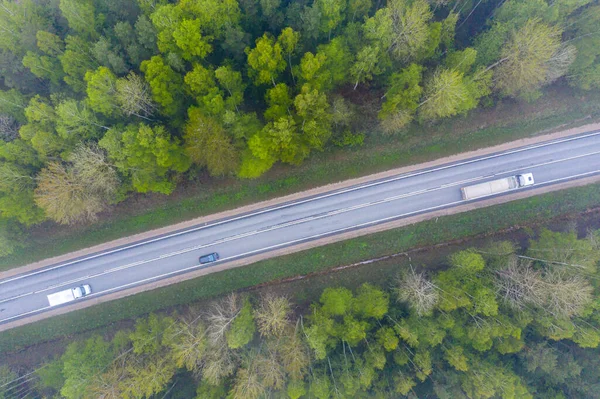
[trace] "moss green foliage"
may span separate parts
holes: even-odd
[[[418,295],[396,296],[408,283],[386,289],[365,282],[354,292],[344,287],[326,288],[309,309],[279,320],[283,323],[277,333],[264,330],[256,337],[253,313],[259,312],[263,320],[271,316],[263,311],[280,302],[290,309],[286,298],[273,296],[258,298],[227,296],[200,312],[191,307],[169,317],[153,314],[138,320],[133,331],[119,330],[111,341],[96,336],[70,344],[63,355],[39,371],[41,384],[37,387],[47,392],[58,391],[65,398],[92,398],[110,393],[123,397],[147,397],[175,389],[172,393],[196,390],[198,398],[226,397],[257,398],[269,394],[298,398],[307,397],[330,398],[333,390],[340,399],[366,396],[409,396],[414,395],[482,399],[498,397],[530,398],[539,397],[597,397],[600,336],[600,321],[596,273],[575,268],[568,274],[552,275],[557,262],[554,256],[538,258],[533,266],[525,254],[543,245],[557,253],[570,252],[576,246],[578,258],[599,259],[600,253],[596,231],[578,239],[571,234],[543,230],[523,249],[515,252],[514,245],[503,242],[456,252],[449,257],[446,266],[435,272],[418,272],[440,292],[430,314],[420,316],[409,303],[421,300]],[[593,287],[588,298],[572,296],[565,291],[555,294],[555,301],[572,305],[581,300],[586,310],[572,315],[556,314],[539,302],[527,302],[527,296],[537,289],[531,278],[546,284],[557,278],[568,285],[574,275],[579,278],[571,290]],[[451,307],[446,304],[458,295],[464,298]],[[175,377],[185,382],[185,386],[172,386]],[[540,274],[522,273],[531,267]],[[183,377],[193,372],[197,381]]]
[[[557,8],[548,0],[508,1],[489,6],[488,21],[478,13],[479,3],[459,5],[456,1],[431,3],[424,0],[377,2],[366,0],[236,0],[158,1],[108,0],[3,1],[0,10],[1,37],[0,42],[0,146],[11,144],[11,155],[0,151],[0,163],[24,165],[32,183],[49,162],[64,162],[78,145],[114,142],[116,132],[126,132],[141,123],[164,138],[142,144],[140,163],[116,155],[114,144],[109,159],[119,169],[121,186],[109,200],[115,204],[132,192],[170,194],[178,183],[206,171],[212,176],[260,177],[278,162],[299,165],[316,152],[338,145],[358,145],[369,139],[359,121],[370,120],[378,113],[382,130],[392,134],[419,123],[466,114],[484,101],[487,105],[504,96],[519,97],[531,101],[540,97],[542,88],[566,76],[571,85],[587,90],[598,88],[598,55],[595,31],[599,8],[588,0],[566,3]],[[30,199],[30,190],[11,194],[12,207],[3,204],[0,217],[29,225],[48,219],[59,222],[53,213],[40,211]],[[360,86],[384,93],[376,102],[353,93]],[[173,160],[174,146],[186,148],[190,159]],[[141,163],[151,162],[153,153],[161,171]],[[339,107],[349,100],[359,106]],[[16,149],[28,157],[14,157]],[[346,119],[340,119],[340,109],[345,109]]]

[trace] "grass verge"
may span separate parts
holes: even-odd
[[[334,149],[313,156],[301,166],[295,168],[282,166],[263,177],[253,181],[228,180],[201,187],[202,191],[167,197],[149,196],[129,200],[117,207],[113,214],[102,217],[101,221],[91,226],[65,227],[47,224],[35,230],[25,246],[11,256],[0,259],[0,271],[16,267],[46,258],[70,252],[122,237],[221,211],[326,184],[407,165],[414,164],[458,153],[534,135],[559,126],[567,128],[587,117],[600,118],[600,94],[576,95],[570,92],[550,92],[534,106],[521,104],[501,105],[491,110],[478,110],[466,117],[454,118],[442,124],[426,128],[415,126],[401,136],[384,136],[372,133],[363,147]],[[144,198],[155,199],[144,203]]]
[[[409,249],[484,234],[490,234],[513,226],[542,223],[562,215],[579,213],[600,204],[600,184],[564,190],[441,218],[328,245],[297,253],[267,260],[243,267],[209,275],[170,286],[55,317],[0,333],[0,353],[12,351],[35,344],[98,328],[110,328],[110,324],[125,319],[134,318],[150,312],[207,298],[263,283],[288,277],[316,272],[359,261],[405,251]]]

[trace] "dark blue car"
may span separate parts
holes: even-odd
[[[200,264],[204,264],[214,262],[220,259],[218,253],[214,252],[200,257],[199,260]]]

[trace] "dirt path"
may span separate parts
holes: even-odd
[[[594,123],[575,128],[518,140],[478,150],[466,152],[424,163],[408,166],[323,186],[290,195],[269,200],[172,225],[123,238],[63,255],[47,259],[0,273],[0,279],[31,271],[51,265],[98,252],[144,240],[221,219],[292,201],[311,196],[405,173],[481,156],[547,141],[563,138],[595,130],[600,130],[600,123]],[[498,204],[562,189],[600,182],[600,175],[587,178],[512,194],[407,218],[386,223],[284,248],[231,262],[208,269],[204,269],[125,290],[88,301],[16,321],[0,327],[1,331],[60,314],[64,313],[161,287],[208,274],[242,266],[262,260],[364,235],[417,223],[421,221]]]

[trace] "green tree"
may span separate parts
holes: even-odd
[[[324,61],[323,70],[318,72],[322,77],[319,82],[322,84],[322,90],[329,90],[335,87],[350,81],[350,74],[348,73],[352,65],[353,57],[351,52],[343,37],[339,36],[334,38],[327,44],[319,45],[316,56],[317,60],[321,58],[320,54],[323,54]]]
[[[509,40],[502,48],[499,61],[494,73],[494,80],[496,89],[505,95],[512,96],[529,93],[536,90],[542,86],[546,79],[548,68],[548,63],[553,55],[559,50],[561,29],[542,23],[538,20],[530,20],[520,29],[512,34]]]
[[[264,118],[269,121],[274,121],[286,117],[291,114],[290,108],[293,103],[293,101],[290,95],[290,88],[284,83],[280,83],[266,91],[266,99],[268,107],[264,113]]]
[[[462,73],[455,70],[447,69],[442,69],[436,71],[429,81],[425,83],[424,94],[425,99],[420,104],[420,116],[425,119],[433,119],[447,117],[466,112],[474,108],[478,105],[479,99],[485,95],[489,94],[489,88],[491,81],[491,77],[489,73],[477,73],[478,76],[472,78],[466,77]]]
[[[573,63],[570,65],[567,77],[570,85],[586,90],[600,87],[600,38],[595,32],[597,27],[600,22],[600,6],[596,5],[585,9],[585,18],[576,13],[569,18],[568,26],[569,27],[565,33],[571,39],[578,38],[572,42],[577,50],[576,57]]]
[[[239,112],[238,106],[242,104],[244,99],[243,98],[246,85],[243,81],[242,74],[238,71],[233,70],[231,67],[225,65],[217,68],[214,73],[218,82],[228,94],[225,99],[225,106],[227,110]]]
[[[99,145],[106,150],[120,172],[124,175],[130,177],[133,187],[139,192],[153,191],[168,194],[175,188],[175,183],[169,178],[176,172],[183,173],[190,167],[190,161],[179,144],[178,140],[171,138],[162,126],[150,127],[144,124],[131,124],[122,131],[115,129],[110,129],[100,141]]]
[[[254,156],[267,164],[270,163],[269,167],[275,162],[279,160],[283,162],[294,164],[299,164],[308,154],[308,149],[301,139],[297,131],[296,123],[292,117],[288,116],[269,123],[257,134],[251,137],[248,142],[248,146]]]
[[[92,0],[60,0],[60,9],[63,15],[67,20],[71,29],[77,33],[86,35],[89,37],[95,36],[96,29],[95,18],[95,12],[94,5]]]
[[[235,349],[245,346],[253,339],[256,328],[254,320],[254,316],[252,306],[249,300],[246,299],[242,307],[237,315],[233,320],[229,329],[226,334],[227,343],[230,348]]]
[[[24,66],[28,68],[36,77],[49,80],[53,87],[59,87],[60,83],[63,79],[64,75],[61,64],[57,58],[37,54],[33,52],[29,51],[23,58],[22,62]]]
[[[365,283],[359,287],[355,300],[353,304],[354,311],[363,317],[370,318],[381,319],[387,314],[389,305],[389,298],[388,294],[368,283]]]
[[[190,160],[201,167],[206,166],[210,174],[214,176],[221,176],[235,171],[239,164],[239,156],[238,152],[231,142],[231,140],[220,123],[216,119],[203,115],[201,110],[195,107],[191,107],[188,111],[188,121],[185,126],[184,131],[184,145],[185,151]]]
[[[414,113],[418,107],[422,91],[421,82],[423,69],[420,65],[412,64],[398,73],[392,74],[389,81],[389,88],[385,94],[385,101],[378,115],[379,119],[384,120],[388,120],[392,118],[400,112],[406,113],[405,123],[409,123]]]
[[[181,109],[183,97],[183,80],[181,76],[172,69],[169,65],[165,64],[164,59],[160,56],[154,56],[149,60],[142,62],[141,66],[141,70],[145,75],[146,80],[149,84],[151,88],[154,101],[160,105],[164,114],[170,116],[174,115]]]
[[[85,79],[87,83],[87,89],[88,103],[93,110],[108,116],[115,115],[119,109],[117,105],[117,100],[116,95],[117,91],[116,87],[117,77],[106,67],[100,67],[95,71],[88,71],[85,76]]]
[[[326,314],[334,316],[342,316],[348,313],[352,308],[354,300],[352,292],[346,288],[342,287],[337,288],[326,288],[321,295],[319,300],[322,305],[322,309]]]
[[[342,22],[344,18],[344,14],[346,7],[347,0],[316,0],[315,4],[321,15],[320,30],[325,33],[331,38],[331,32],[337,28]]]
[[[98,66],[91,55],[90,45],[88,41],[79,36],[67,36],[65,40],[66,45],[64,53],[59,57],[65,75],[63,79],[75,92],[84,92],[86,88],[84,77],[87,71],[91,70],[95,70]]]
[[[65,379],[64,384],[60,390],[60,394],[67,399],[78,399],[84,396],[88,386],[92,384],[95,377],[112,361],[114,356],[109,343],[101,337],[96,335],[88,339],[84,342],[75,342],[69,345],[61,358],[63,366],[62,373]]]
[[[246,52],[248,56],[249,74],[253,78],[256,85],[266,84],[270,83],[276,87],[275,81],[281,72],[286,69],[286,64],[283,58],[283,50],[280,43],[276,42],[274,38],[265,33],[261,38],[257,39],[254,49],[247,48]]]
[[[79,102],[73,99],[68,99],[59,103],[55,108],[56,122],[56,131],[63,139],[73,143],[85,140],[97,138],[101,135],[101,130],[107,130],[108,127],[101,125],[95,115],[84,102]]]
[[[366,46],[360,50],[357,55],[356,60],[350,69],[350,74],[355,82],[354,89],[358,88],[358,85],[372,79],[374,75],[382,74],[383,70],[379,67],[378,63],[381,51],[379,47],[375,46]]]
[[[294,104],[297,115],[300,120],[300,128],[303,134],[303,138],[311,148],[322,150],[331,135],[331,115],[329,112],[329,103],[325,94],[315,89],[311,89],[308,85],[304,85],[301,90],[301,93],[296,96],[294,100]]]
[[[202,22],[198,19],[188,20],[190,19],[183,19],[175,28],[172,34],[174,41],[181,51],[181,56],[188,61],[193,59],[196,57],[203,59],[212,51],[212,47],[207,37],[202,35]]]
[[[296,51],[300,37],[300,33],[295,31],[291,27],[287,27],[282,30],[277,40],[281,47],[283,53],[287,58],[288,64],[293,81],[295,81],[292,64],[292,57]]]
[[[169,343],[172,336],[170,330],[174,323],[173,319],[169,317],[161,316],[152,313],[146,318],[139,319],[136,323],[135,330],[129,336],[133,346],[133,353],[140,355],[144,354],[153,355],[159,353]]]

